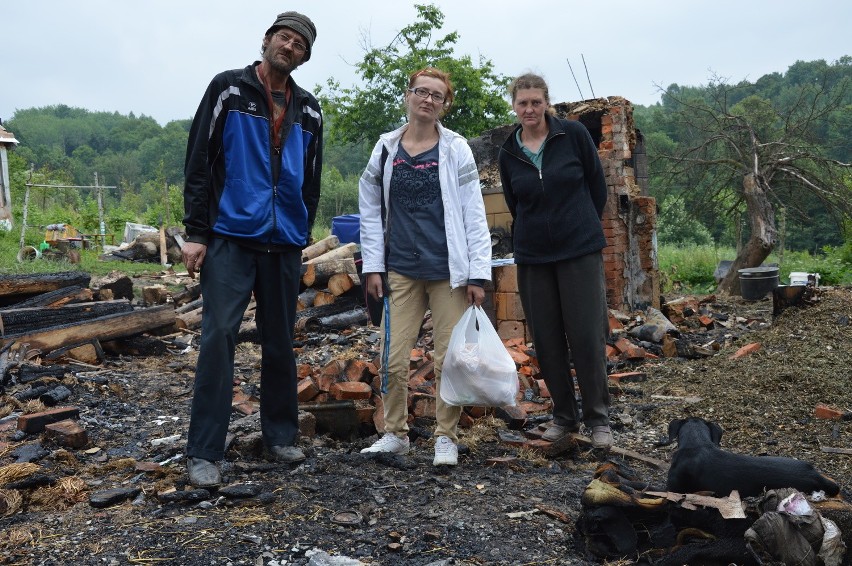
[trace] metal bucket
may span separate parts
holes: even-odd
[[[17,255],[17,261],[20,262],[35,260],[41,258],[41,252],[36,248],[32,246],[25,246],[20,249]]]
[[[741,293],[742,297],[747,300],[758,300],[763,298],[777,287],[779,283],[779,267],[756,267],[752,268],[738,269]]]

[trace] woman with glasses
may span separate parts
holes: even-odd
[[[440,120],[453,103],[453,90],[448,73],[429,67],[411,74],[404,99],[408,120],[402,127],[380,136],[359,183],[360,235],[366,291],[379,301],[387,294],[387,312],[383,318],[383,353],[387,345],[387,358],[381,372],[387,372],[387,388],[382,394],[384,414],[384,436],[362,452],[408,453],[408,385],[410,354],[418,338],[426,310],[431,309],[433,329],[436,417],[434,465],[457,465],[457,427],[461,408],[445,404],[439,395],[441,368],[453,328],[469,304],[481,305],[484,299],[483,283],[491,278],[491,244],[476,164],[465,138],[441,125]],[[383,283],[382,273],[387,273],[387,288]]]
[[[521,303],[532,335],[541,372],[553,399],[553,424],[544,432],[543,439],[553,441],[579,429],[580,420],[569,358],[573,362],[582,399],[582,421],[590,432],[593,448],[609,449],[613,443],[608,416],[609,399],[605,347],[609,331],[602,252],[606,244],[601,218],[607,198],[607,186],[597,149],[589,133],[581,123],[551,116],[548,88],[543,78],[532,73],[515,78],[510,87],[512,102],[519,124],[501,147],[498,161],[504,196],[513,218],[513,246]]]

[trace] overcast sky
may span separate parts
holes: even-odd
[[[414,2],[383,0],[311,0],[302,2],[211,0],[3,0],[0,17],[0,119],[10,119],[16,110],[60,104],[88,109],[151,116],[164,126],[169,120],[191,118],[211,77],[221,70],[242,67],[258,58],[262,36],[280,11],[295,9],[314,19],[318,32],[311,60],[293,74],[298,83],[312,91],[332,76],[346,87],[358,82],[352,64],[361,59],[364,36],[375,45],[386,45],[401,28],[415,21]],[[645,106],[659,101],[658,86],[706,84],[712,73],[734,81],[755,80],[766,73],[785,72],[794,61],[823,59],[830,63],[851,52],[852,1],[844,0],[715,0],[665,1],[436,0],[445,16],[444,28],[432,37],[458,32],[457,54],[491,59],[497,72],[510,77],[531,70],[546,76],[554,103],[588,98],[595,97],[618,95]],[[572,77],[569,61],[579,82],[580,92]],[[582,56],[590,73],[587,79]]]

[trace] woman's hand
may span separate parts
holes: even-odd
[[[371,273],[366,275],[366,288],[367,292],[373,299],[380,300],[383,298],[383,287],[381,273]]]
[[[483,287],[471,284],[468,284],[466,288],[467,301],[469,305],[481,306],[484,300],[485,296],[485,292]]]

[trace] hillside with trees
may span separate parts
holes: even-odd
[[[852,159],[852,56],[835,61],[797,61],[785,71],[735,83],[713,76],[707,85],[662,87],[660,103],[635,108],[635,120],[646,141],[650,175],[650,189],[660,205],[659,240],[663,243],[695,243],[745,247],[756,231],[743,182],[751,171],[758,185],[773,228],[761,252],[777,247],[818,252],[825,246],[840,246],[847,240],[852,198],[852,182],[848,165]],[[9,156],[13,209],[19,227],[25,184],[93,185],[97,172],[99,184],[115,187],[104,192],[107,231],[120,234],[125,222],[181,224],[183,167],[189,119],[170,122],[163,126],[144,114],[123,115],[60,105],[20,110],[3,124],[21,143]],[[463,92],[443,123],[469,137],[512,120],[506,87],[510,78],[494,73],[492,62],[480,56],[478,63],[454,51],[459,35],[454,32],[438,37],[444,15],[434,6],[417,6],[417,19],[380,47],[364,44],[362,59],[356,64],[363,86],[345,89],[331,80],[317,92],[326,116],[325,167],[317,230],[328,231],[333,216],[357,212],[357,182],[378,135],[404,122],[400,102],[409,72],[430,64],[450,70],[458,92]],[[64,221],[92,233],[98,226],[97,204],[93,190],[32,188],[27,224],[35,227]]]

